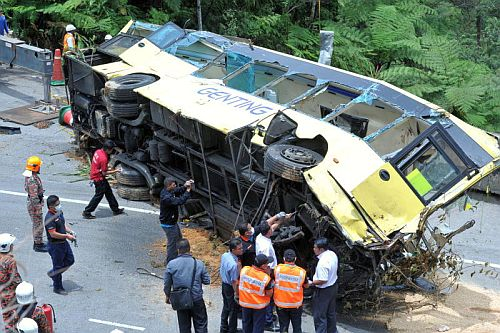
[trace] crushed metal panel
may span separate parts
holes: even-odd
[[[131,66],[137,66],[142,67],[151,59],[163,51],[151,42],[146,39],[142,39],[141,41],[131,47],[127,50],[120,54],[120,57],[123,61]]]
[[[117,73],[123,72],[132,68],[131,66],[127,64],[122,61],[116,61],[118,62],[114,62],[96,66],[92,67],[93,70],[98,73],[103,75],[108,78],[116,76],[116,72]]]
[[[327,164],[327,169],[335,178],[345,191],[349,192],[369,176],[376,170],[383,165],[382,159],[368,146],[358,137],[328,123],[294,110],[289,109],[284,111],[285,114],[293,119],[298,125],[295,134],[300,138],[313,138],[317,136],[322,136],[328,144],[328,151],[322,163]]]
[[[500,158],[500,142],[497,138],[478,128],[471,125],[452,115],[449,115],[450,120],[452,120],[455,125],[460,128],[476,142],[483,149],[490,155],[494,158]]]
[[[191,74],[199,68],[174,56],[164,52],[158,54],[148,61],[143,63],[147,64],[151,71],[157,75],[165,75],[174,78],[180,78],[187,75]]]
[[[181,113],[183,117],[195,119],[208,126],[217,129],[226,134],[232,131],[256,122],[279,111],[281,107],[268,101],[224,86],[211,83],[191,76],[178,79],[173,79],[165,77],[154,83],[136,90],[140,94],[176,113]]]
[[[368,232],[368,228],[362,217],[351,201],[333,178],[329,176],[326,166],[320,165],[304,172],[305,179],[308,185],[326,210],[337,220],[340,225],[341,231],[351,243],[361,243],[365,244],[370,243],[374,240],[372,235]]]
[[[416,218],[424,208],[421,201],[409,187],[390,163],[385,163],[380,169],[375,172],[362,183],[355,188],[352,192],[355,198],[375,223],[384,233],[389,234],[402,228],[408,223]]]

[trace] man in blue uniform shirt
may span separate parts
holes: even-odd
[[[223,254],[221,258],[220,273],[222,284],[223,307],[221,315],[220,333],[237,333],[237,317],[239,306],[235,300],[238,290],[239,276],[241,267],[241,263],[238,258],[243,254],[243,244],[240,238],[232,238],[229,243],[229,251]]]

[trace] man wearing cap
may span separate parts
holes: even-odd
[[[303,288],[308,288],[308,283],[306,277],[306,271],[295,264],[296,258],[296,252],[292,249],[287,249],[284,253],[284,264],[280,264],[274,269],[275,282],[273,299],[276,306],[279,320],[280,332],[287,332],[291,321],[293,328],[293,333],[302,333],[301,323],[303,296]]]
[[[103,148],[95,151],[91,164],[90,178],[95,188],[95,194],[82,213],[82,216],[86,219],[95,219],[95,216],[91,214],[97,207],[104,196],[105,196],[114,215],[119,215],[123,213],[124,209],[119,207],[119,205],[105,176],[121,171],[118,169],[108,170],[108,156],[112,151],[115,146],[114,142],[110,140],[106,140],[103,145]]]
[[[336,299],[338,288],[337,280],[338,258],[334,251],[329,250],[328,241],[326,238],[319,238],[314,243],[313,250],[315,254],[319,259],[313,279],[309,284],[314,285],[316,289],[313,294],[313,316],[316,333],[337,333],[336,320]]]
[[[273,283],[270,276],[269,259],[265,254],[258,254],[255,259],[254,264],[250,266],[243,267],[240,274],[240,279],[238,293],[239,303],[242,308],[242,318],[243,332],[248,333],[263,333],[266,322],[266,308],[270,303],[273,292]]]

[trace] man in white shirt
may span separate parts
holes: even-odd
[[[271,236],[274,230],[266,223],[261,224],[261,232],[256,238],[256,255],[263,254],[272,259],[272,262],[270,259],[269,266],[272,270],[277,266],[277,259],[272,243]]]
[[[337,255],[332,251],[328,249],[328,240],[325,238],[319,238],[314,243],[313,250],[315,254],[319,259],[313,279],[310,283],[316,287],[313,296],[313,314],[315,330],[316,333],[337,333],[336,320],[336,298],[338,290],[337,278],[338,260]]]
[[[263,254],[269,258],[269,270],[272,271],[277,265],[277,259],[272,243],[271,237],[273,233],[274,229],[267,223],[262,223],[260,228],[261,232],[256,238],[255,245],[256,243],[256,255]],[[266,317],[266,324],[265,329],[266,331],[279,332],[279,326],[275,322],[273,316],[273,310],[274,304],[271,300],[271,303],[267,306]]]

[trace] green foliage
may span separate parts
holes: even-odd
[[[231,35],[251,39],[252,43],[316,61],[319,53],[319,29],[330,30],[335,32],[332,65],[340,68],[387,81],[440,106],[473,124],[489,130],[500,131],[500,20],[497,0],[367,0],[363,1],[345,0],[332,0],[312,8],[313,1],[271,0],[202,0],[203,24],[205,29],[224,35]],[[181,27],[196,28],[196,1],[168,0],[0,0],[0,5],[6,12],[10,24],[21,38],[36,45],[53,49],[61,46],[65,25],[71,23],[78,28],[82,41],[88,44],[100,42],[106,33],[116,34],[132,18],[159,24],[172,20]]]

